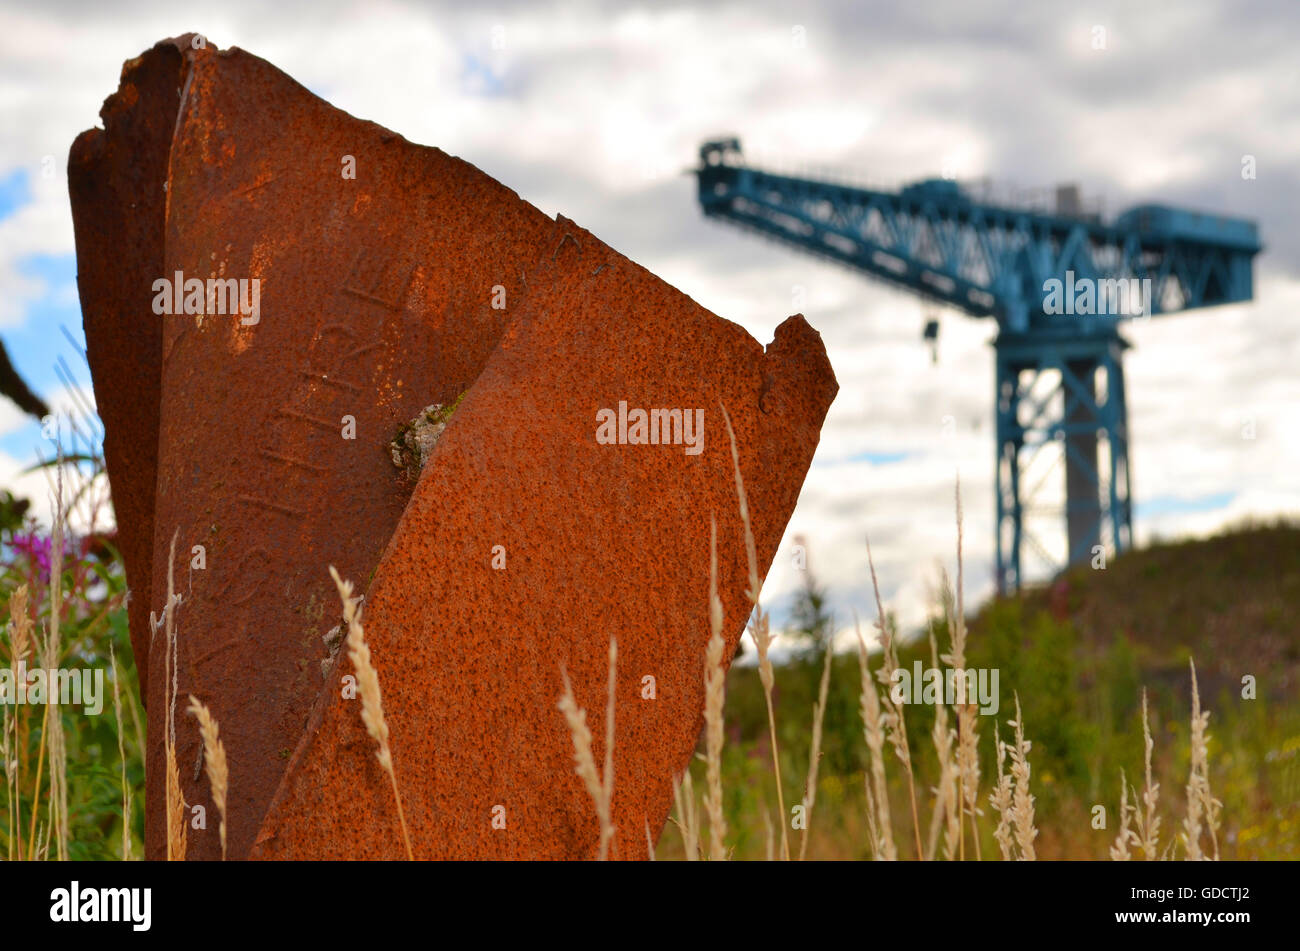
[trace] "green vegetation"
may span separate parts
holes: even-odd
[[[81,476],[75,467],[65,467],[64,494],[90,516],[91,531],[56,541],[36,528],[25,503],[15,505],[7,492],[0,513],[0,663],[15,677],[20,659],[29,669],[53,666],[104,671],[103,710],[90,716],[78,705],[0,704],[0,744],[5,795],[0,796],[0,858],[65,856],[74,860],[115,859],[140,855],[143,834],[144,726],[127,624],[125,579],[121,559],[110,537],[94,531],[94,515],[107,501],[95,496],[104,480]],[[58,599],[57,626],[51,627],[52,604]],[[123,836],[124,802],[131,802]],[[62,736],[48,717],[59,717]],[[114,705],[114,671],[119,704]]]
[[[1175,840],[1186,808],[1191,743],[1189,657],[1196,661],[1202,703],[1209,711],[1209,782],[1223,806],[1218,838],[1223,858],[1295,858],[1300,855],[1300,633],[1294,620],[1300,600],[1300,527],[1279,524],[1247,527],[1204,541],[1164,544],[1123,556],[1103,571],[1073,569],[1049,587],[988,604],[968,622],[967,667],[999,670],[1001,709],[996,717],[979,717],[980,854],[998,856],[988,792],[995,780],[994,720],[1008,741],[1015,694],[1022,704],[1039,833],[1035,845],[1039,858],[1106,858],[1119,828],[1121,772],[1140,793],[1143,785],[1142,691],[1148,691],[1163,848]],[[25,503],[6,493],[0,497],[0,666],[15,669],[15,639],[29,668],[41,662],[52,644],[60,666],[106,670],[104,712],[90,717],[77,706],[48,707],[64,728],[60,741],[44,706],[1,705],[5,793],[0,799],[0,857],[139,858],[143,828],[143,725],[126,621],[126,590],[120,557],[110,537],[91,530],[62,542],[61,568],[54,540],[36,529]],[[867,859],[872,855],[865,786],[871,760],[863,736],[858,659],[850,653],[834,657],[822,729],[819,777],[807,851],[809,858]],[[737,665],[727,676],[721,786],[729,852],[733,858],[764,858],[769,827],[791,818],[776,816],[767,707],[757,668]],[[821,665],[836,625],[827,595],[810,575],[793,618],[797,656],[775,672],[776,727],[785,802],[790,810],[803,803]],[[923,840],[928,830],[941,777],[932,736],[936,707],[913,704],[905,707]],[[900,858],[915,854],[906,773],[887,745],[889,804]],[[925,638],[898,645],[898,665],[931,664]],[[660,859],[682,856],[681,838],[671,821],[657,848]],[[936,610],[932,628],[942,652],[950,644],[945,612]],[[64,489],[84,510],[96,479]],[[57,640],[50,638],[52,587],[59,592]],[[112,656],[116,657],[120,707],[112,706]],[[696,791],[706,789],[705,762],[694,764]],[[1105,807],[1106,828],[1095,828],[1097,805]],[[1243,697],[1247,677],[1254,677],[1254,700]],[[791,832],[791,853],[798,852],[803,832]],[[26,626],[17,614],[27,590]]]
[[[1164,544],[1127,554],[1102,571],[1074,568],[1048,587],[989,603],[968,622],[967,667],[999,669],[1001,708],[996,717],[980,717],[981,807],[990,820],[986,786],[995,773],[993,720],[1006,741],[1016,693],[1022,704],[1039,825],[1038,858],[1106,858],[1118,830],[1122,773],[1141,791],[1143,774],[1142,690],[1149,692],[1154,777],[1159,784],[1163,844],[1182,829],[1189,765],[1190,658],[1195,660],[1203,709],[1209,709],[1209,777],[1214,796],[1223,802],[1220,842],[1223,859],[1300,858],[1300,591],[1300,527],[1279,524],[1248,526],[1208,540]],[[869,761],[859,709],[860,683],[857,657],[850,653],[835,657],[824,724],[816,806],[810,826],[810,858],[870,858],[864,783]],[[757,669],[738,665],[728,674],[723,778],[729,843],[734,859],[765,857],[765,809],[775,810],[767,716]],[[776,671],[777,728],[786,805],[801,801],[821,659],[811,650]],[[908,705],[905,720],[915,769],[922,828],[927,827],[939,778],[933,743],[934,706]],[[900,765],[889,749],[890,803],[901,857],[912,857],[908,794]],[[810,581],[794,617],[799,630],[825,611],[825,595]],[[899,667],[909,670],[916,659],[930,667],[929,645],[921,637],[899,646]],[[660,841],[659,858],[681,857],[681,837],[670,831]],[[932,622],[942,652],[948,645],[947,624],[938,616]],[[981,842],[984,858],[998,853],[989,829]],[[1255,677],[1255,699],[1243,699],[1243,677]],[[1094,829],[1094,806],[1105,806],[1106,828]],[[695,787],[703,785],[703,762],[692,767]]]

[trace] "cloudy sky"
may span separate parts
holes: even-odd
[[[1130,329],[1127,372],[1138,539],[1204,534],[1243,519],[1300,512],[1300,179],[1300,6],[1287,2],[1066,3],[978,2],[613,4],[555,3],[121,3],[5,2],[0,15],[0,330],[20,371],[56,406],[70,405],[55,368],[61,359],[90,393],[84,363],[61,329],[82,340],[65,172],[68,147],[117,85],[121,64],[164,37],[192,30],[267,58],[336,106],[471,161],[550,214],[565,213],[703,304],[767,342],[802,288],[804,313],[824,337],[842,388],[765,592],[779,619],[800,576],[790,567],[793,537],[802,534],[841,625],[872,616],[865,541],[870,533],[885,596],[906,623],[920,622],[940,562],[954,566],[954,478],[960,473],[965,505],[968,602],[985,598],[993,588],[993,324],[944,311],[937,364],[919,338],[926,311],[907,294],[701,218],[689,174],[702,139],[737,134],[751,160],[816,175],[822,168],[890,187],[939,173],[1026,188],[1076,182],[1112,214],[1140,201],[1166,202],[1258,219],[1266,251],[1256,259],[1254,303],[1164,317]],[[18,476],[41,444],[40,430],[0,404],[0,483],[46,500],[42,476]],[[1246,155],[1255,157],[1256,178],[1240,173]]]

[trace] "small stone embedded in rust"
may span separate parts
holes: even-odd
[[[722,405],[734,426],[762,572],[769,565],[794,506],[837,386],[819,336],[798,315],[781,324],[767,352],[741,328],[711,313],[563,218],[554,248],[529,270],[530,296],[435,446],[369,589],[362,621],[382,686],[396,775],[415,856],[423,859],[594,858],[600,834],[591,799],[574,770],[572,740],[557,706],[565,670],[593,735],[596,762],[604,758],[608,639],[617,635],[612,857],[645,858],[647,826],[657,836],[670,808],[673,778],[687,768],[703,722],[710,517],[717,518],[720,588],[729,661],[749,615],[746,550]],[[344,655],[336,666],[252,853],[255,859],[401,859],[405,854],[392,791],[344,678],[355,673]]]
[[[446,406],[436,403],[427,407],[414,419],[400,428],[390,445],[390,454],[394,465],[413,486],[428,460],[457,404]]]

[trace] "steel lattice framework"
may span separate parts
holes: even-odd
[[[696,174],[703,212],[829,259],[975,317],[996,318],[997,572],[1001,591],[1020,587],[1024,551],[1035,550],[1054,568],[1062,565],[1028,527],[1040,481],[1026,485],[1029,466],[1048,443],[1060,443],[1065,472],[1066,561],[1072,563],[1103,551],[1116,554],[1132,545],[1131,485],[1122,354],[1128,345],[1119,334],[1119,321],[1252,299],[1252,259],[1261,249],[1255,222],[1158,205],[1140,205],[1107,222],[1059,199],[1055,212],[979,201],[954,181],[932,178],[889,192],[764,171],[745,164],[737,139],[705,142]]]

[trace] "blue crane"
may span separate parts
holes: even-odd
[[[1081,207],[1076,188],[1060,188],[1052,210],[982,200],[951,179],[927,179],[890,192],[767,172],[746,164],[737,138],[708,141],[699,149],[698,196],[704,215],[737,224],[974,316],[996,318],[996,571],[999,591],[1019,589],[1025,551],[1032,548],[1051,568],[1121,552],[1133,545],[1127,417],[1122,359],[1128,344],[1119,333],[1120,321],[1252,299],[1252,259],[1261,249],[1255,222],[1154,204],[1136,206],[1108,222]],[[1029,481],[1029,467],[1041,449],[1058,443],[1065,470],[1064,508],[1034,504],[1043,480]],[[1030,530],[1044,514],[1059,519],[1065,515],[1064,560]],[[924,330],[928,340],[937,338],[937,323],[931,319]]]

